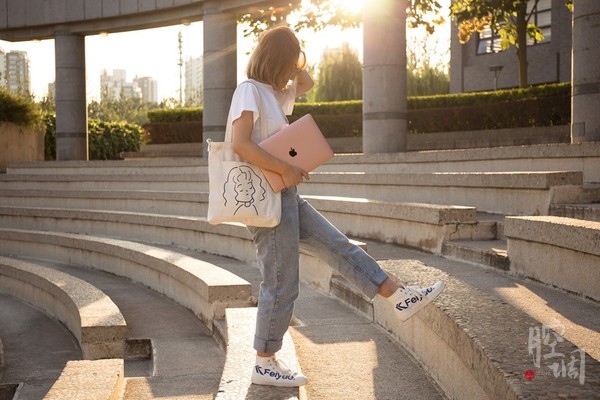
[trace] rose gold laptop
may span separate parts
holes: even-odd
[[[260,143],[259,144],[264,150],[282,160],[301,168],[307,172],[310,172],[325,162],[332,158],[334,154],[313,118],[310,114],[307,114],[290,124]],[[274,192],[279,192],[285,188],[284,182],[280,175],[273,171],[263,169],[262,171]]]

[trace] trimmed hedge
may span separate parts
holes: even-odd
[[[570,83],[537,86],[524,89],[514,89],[485,92],[412,97],[407,98],[409,133],[428,133],[543,126],[564,125],[570,123]],[[332,138],[358,136],[362,136],[362,100],[318,103],[296,103],[290,122],[308,113],[312,114],[326,137]],[[150,124],[145,126],[150,143],[202,142],[202,108],[183,108],[181,109],[154,110],[149,113]],[[192,125],[191,121],[195,121],[200,125]],[[182,121],[187,124],[178,126]]]
[[[150,142],[154,144],[185,143],[198,143],[203,141],[202,119],[198,120],[183,120],[180,122],[155,122],[143,125],[144,130],[143,134],[146,142]]]
[[[6,89],[0,88],[0,122],[8,122],[23,126],[37,126],[42,123],[42,116],[38,107],[30,98],[14,95],[7,91]]]
[[[96,120],[88,120],[89,160],[113,160],[120,159],[120,152],[132,152],[139,151],[140,145],[142,138],[142,130],[138,125],[121,122],[111,122],[109,123]],[[46,125],[45,144],[45,160],[56,160],[56,127],[55,116],[48,114],[44,116],[44,121]]]

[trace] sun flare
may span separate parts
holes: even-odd
[[[368,0],[329,0],[337,7],[353,14],[358,14],[362,12],[363,8],[367,1]]]

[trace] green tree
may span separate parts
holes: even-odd
[[[269,3],[269,7],[255,9],[238,17],[239,21],[248,27],[245,31],[245,35],[257,35],[264,30],[269,27],[284,23],[288,15],[295,13],[298,18],[291,28],[297,31],[307,28],[317,31],[331,25],[335,25],[344,28],[359,27],[363,16],[359,13],[353,13],[346,7],[341,6],[340,2],[335,2],[331,0],[312,0],[303,3],[299,0],[282,0]],[[407,20],[410,27],[424,26],[431,34],[434,30],[436,25],[445,21],[439,14],[442,7],[438,0],[407,0]],[[437,19],[430,19],[422,18],[427,14],[437,14]],[[365,2],[365,6],[374,6],[368,2]]]
[[[144,103],[140,98],[123,98],[116,100],[105,97],[100,101],[92,101],[88,106],[88,118],[106,122],[116,122],[123,121],[136,124],[141,126],[148,122],[147,112],[159,106],[153,103]]]
[[[501,49],[507,49],[511,46],[515,46],[519,67],[519,81],[520,87],[528,87],[527,71],[528,67],[527,52],[527,37],[541,42],[543,38],[541,30],[535,24],[532,17],[537,10],[539,0],[455,0],[451,6],[451,14],[458,27],[460,43],[466,43],[474,32],[480,32],[487,26],[491,27],[493,31],[501,36]],[[572,7],[572,0],[565,1],[567,7]]]
[[[325,50],[318,68],[318,75],[316,87],[314,91],[315,95],[315,101],[332,101],[353,100],[362,98],[362,66],[357,51],[351,48],[347,42],[340,48]]]
[[[424,96],[441,94],[445,94],[449,93],[449,75],[444,70],[441,65],[433,65],[429,58],[417,62],[417,58],[415,53],[407,48],[407,96]]]

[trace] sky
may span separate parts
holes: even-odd
[[[184,59],[201,56],[203,51],[202,21],[187,26],[179,25],[168,27],[105,35],[86,36],[86,84],[88,101],[100,99],[100,75],[104,68],[110,75],[114,69],[122,69],[127,71],[127,81],[131,82],[136,76],[141,77],[149,76],[158,81],[158,95],[159,101],[170,97],[179,98],[179,70],[178,33],[182,33],[182,51]],[[48,95],[48,84],[55,81],[54,39],[32,42],[14,42],[0,41],[0,48],[6,51],[16,50],[27,51],[30,62],[31,89],[38,100]],[[345,42],[357,50],[362,61],[362,28],[352,29],[343,31],[336,27],[330,27],[318,32],[306,30],[298,32],[298,36],[304,43],[308,63],[314,65],[318,63],[325,48],[340,48]],[[428,54],[433,55],[433,62],[449,63],[449,50],[449,25],[438,26],[435,37],[428,38]],[[254,39],[245,37],[241,25],[238,29],[238,82],[244,79],[244,70],[250,52],[255,44]],[[336,0],[358,12],[365,0]],[[425,37],[424,32],[409,30],[408,37]],[[432,51],[437,47],[443,51]]]

